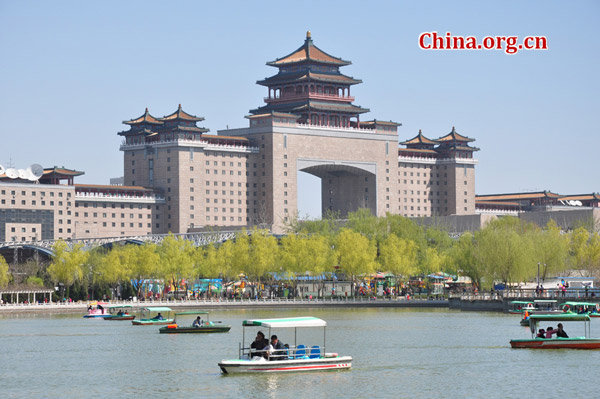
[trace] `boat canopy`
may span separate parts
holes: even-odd
[[[157,312],[168,312],[172,311],[172,309],[168,307],[148,307],[144,308],[144,311]]]
[[[266,319],[243,320],[242,326],[259,326],[267,328],[284,328],[307,327],[325,327],[327,323],[323,320],[318,318],[312,317],[298,317],[294,318]]]
[[[533,301],[536,303],[546,304],[549,303],[557,303],[557,300],[541,300],[537,299]]]
[[[524,304],[525,305],[529,305],[533,303],[530,301],[511,301],[510,303],[514,305]]]
[[[131,305],[112,305],[108,307],[110,308],[109,309],[127,308],[130,309],[128,308],[133,308],[133,306]]]
[[[559,306],[563,306],[567,305],[572,307],[577,306],[590,306],[595,307],[599,304],[596,303],[580,302],[567,302],[563,303]]]
[[[559,313],[557,314],[534,314],[529,316],[530,320],[537,322],[535,323],[546,321],[590,321],[590,316],[586,314]]]

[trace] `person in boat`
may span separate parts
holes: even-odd
[[[255,340],[252,342],[251,347],[251,352],[258,352],[257,355],[260,356],[267,357],[267,355],[265,351],[264,350],[269,346],[269,342],[261,331],[258,331]]]
[[[97,310],[103,311],[102,310],[104,309],[102,305],[100,304],[97,305]]]
[[[164,319],[161,313],[160,312],[152,319],[155,320],[164,320]]]
[[[538,334],[537,333],[536,338],[545,338],[545,330],[543,329],[539,329]]]
[[[89,313],[89,311],[93,311],[91,310],[93,309],[91,305],[89,305],[87,309]]]
[[[557,333],[559,331],[556,329],[551,328],[553,327],[548,327],[545,334],[546,334],[545,338],[552,338],[552,335]]]
[[[559,323],[557,327],[557,329],[556,336],[562,338],[569,338],[569,337],[565,331],[564,331],[562,323]]]
[[[276,335],[272,335],[270,344],[267,349],[268,359],[271,360],[283,360],[287,357],[286,354],[286,349],[283,343],[281,343]]]
[[[123,314],[124,314],[122,310],[119,310],[117,314],[117,316],[123,316]]]
[[[199,315],[194,321],[192,325],[192,327],[194,327],[198,328],[202,326],[202,321]]]

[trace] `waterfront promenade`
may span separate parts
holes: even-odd
[[[358,297],[359,298],[319,299],[289,299],[285,298],[263,299],[226,299],[222,298],[189,300],[162,300],[137,302],[133,301],[109,301],[110,305],[132,305],[136,308],[159,306],[166,306],[176,309],[201,309],[256,308],[326,308],[345,307],[349,308],[384,307],[412,307],[435,308],[449,308],[449,301],[445,299],[413,299],[407,300],[403,298],[393,299],[373,299]],[[62,313],[85,312],[91,302],[85,301],[67,303],[32,303],[4,304],[0,305],[0,313],[44,312],[49,313]]]

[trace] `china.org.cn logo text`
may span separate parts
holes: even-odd
[[[418,43],[420,48],[424,50],[502,50],[507,54],[515,54],[519,51],[524,50],[548,50],[547,38],[544,36],[527,36],[520,39],[519,36],[486,36],[480,41],[476,36],[453,36],[450,32],[446,32],[445,35],[441,35],[434,31],[430,32],[424,32],[419,35]]]

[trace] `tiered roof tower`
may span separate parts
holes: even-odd
[[[351,62],[332,56],[315,46],[312,41],[310,32],[308,32],[303,46],[286,56],[267,63],[267,65],[279,68],[278,74],[257,82],[257,84],[268,87],[268,96],[264,100],[267,105],[249,111],[255,115],[275,112],[290,113],[298,116],[299,123],[321,126],[342,127],[360,127],[360,119],[359,115],[370,110],[353,104],[354,98],[350,94],[350,86],[363,82],[345,75],[338,71],[340,67],[350,65]]]

